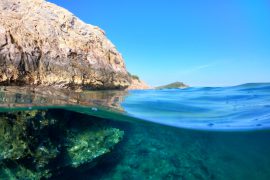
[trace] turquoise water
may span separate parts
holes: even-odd
[[[259,129],[269,129],[270,125],[270,84],[245,84],[245,85],[230,87],[221,87],[189,88],[180,90],[178,89],[160,90],[136,91],[131,92],[130,94],[122,104],[129,115],[145,120],[172,126],[183,128],[197,129],[214,130],[236,130]]]
[[[53,89],[41,89],[10,87],[0,87],[0,94],[0,154],[0,179],[130,179],[221,179],[259,179],[266,180],[270,179],[270,84],[248,84],[231,87],[173,89],[169,90],[122,91],[77,92],[61,91]]]

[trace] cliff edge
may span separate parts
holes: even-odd
[[[142,80],[136,75],[133,75],[128,72],[128,74],[130,78],[130,87],[129,85],[128,90],[142,90],[151,89],[151,87]]]
[[[126,88],[130,85],[131,80],[126,70],[124,60],[113,44],[106,38],[104,31],[97,27],[92,25],[86,24],[66,10],[44,0],[0,0],[0,85],[39,85],[69,88],[106,89],[122,89]]]

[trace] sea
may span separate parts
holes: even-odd
[[[4,86],[0,87],[0,179],[91,179],[142,180],[146,179],[185,180],[270,180],[270,83],[251,83],[237,86],[225,87],[193,87],[182,89],[145,90],[119,91],[83,91],[79,92],[52,88]]]

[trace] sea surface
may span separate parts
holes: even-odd
[[[179,89],[151,90],[116,91],[89,91],[75,92],[50,88],[18,87],[0,87],[0,179],[114,179],[141,180],[145,179],[184,180],[207,179],[220,180],[270,180],[270,83],[251,83],[242,85],[229,87],[206,87]]]

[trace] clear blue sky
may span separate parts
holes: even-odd
[[[138,75],[149,84],[154,86],[176,81],[182,81],[193,86],[216,86],[233,85],[250,82],[270,82],[270,0],[48,0],[63,7],[64,7],[87,23],[99,26],[106,31],[108,38],[114,43],[125,59],[128,70],[133,74]]]

